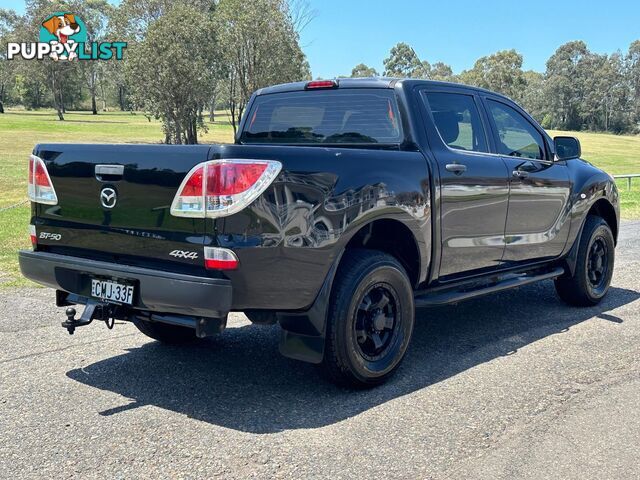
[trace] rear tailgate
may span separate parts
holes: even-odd
[[[58,198],[57,206],[35,204],[36,225],[39,249],[60,253],[131,264],[163,263],[170,269],[194,268],[203,270],[201,252],[205,237],[207,220],[200,218],[181,218],[170,215],[171,203],[184,177],[197,164],[207,160],[209,146],[57,144],[40,144],[33,153],[44,160]]]

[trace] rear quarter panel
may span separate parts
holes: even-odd
[[[421,280],[425,277],[430,256],[431,212],[428,171],[425,157],[418,151],[255,145],[212,146],[210,158],[246,158],[279,160],[284,168],[271,186],[251,205],[235,215],[215,220],[211,244],[233,248],[240,260],[240,269],[227,273],[233,284],[233,309],[253,308],[284,310],[305,309],[312,304],[332,264],[359,229],[376,219],[391,219],[399,221],[412,231],[423,261]]]

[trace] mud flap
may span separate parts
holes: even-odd
[[[282,330],[279,345],[279,350],[282,355],[289,358],[316,364],[321,363],[324,355],[326,328],[326,321],[333,281],[342,255],[341,253],[335,260],[324,281],[320,291],[309,310],[302,312],[277,312],[277,318]]]

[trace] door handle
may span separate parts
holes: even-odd
[[[459,175],[466,171],[467,169],[466,165],[455,163],[451,163],[453,164],[446,164],[445,169],[446,167],[446,170],[453,173],[457,175]]]
[[[529,172],[522,170],[514,170],[512,173],[513,176],[519,178],[526,178],[529,176]]]
[[[122,178],[124,171],[124,165],[95,165],[95,174],[96,178],[100,181],[115,181]]]

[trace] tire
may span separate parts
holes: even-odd
[[[149,337],[162,343],[170,345],[180,345],[194,343],[199,340],[195,334],[195,330],[191,328],[150,321],[137,318],[133,322],[140,332]]]
[[[242,313],[254,324],[259,325],[276,325],[277,321],[276,311],[262,310],[246,310]]]
[[[352,388],[368,388],[384,383],[398,368],[404,356],[412,335],[415,319],[415,311],[412,285],[403,267],[394,257],[377,250],[348,250],[340,265],[334,281],[328,312],[325,351],[322,366],[325,374],[333,383]]]
[[[560,298],[565,302],[574,306],[592,306],[598,304],[606,294],[609,288],[614,268],[615,252],[615,243],[611,229],[604,219],[600,217],[589,215],[586,220],[579,242],[575,271],[572,277],[560,277],[555,280],[555,288]]]

